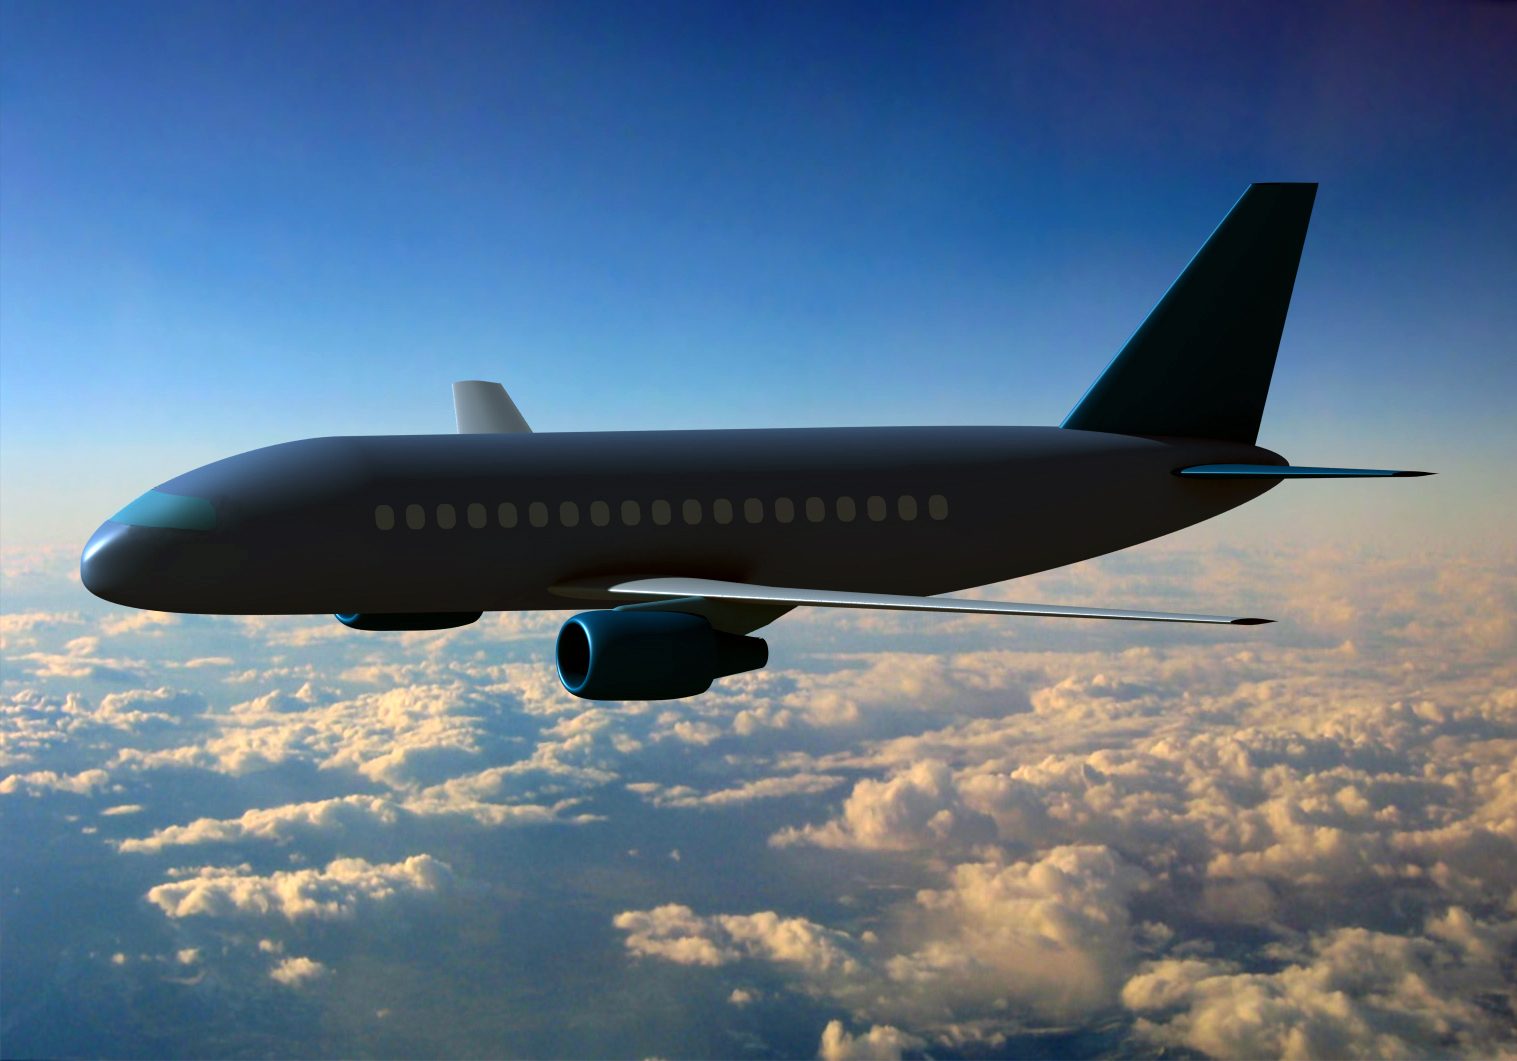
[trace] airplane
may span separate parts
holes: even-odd
[[[1252,184],[1060,427],[966,426],[534,433],[500,383],[467,380],[453,385],[457,434],[312,438],[256,449],[189,471],[150,490],[105,522],[82,550],[82,583],[99,598],[132,607],[186,613],[329,614],[358,631],[443,629],[473,623],[487,611],[589,608],[565,621],[554,648],[558,674],[568,693],[594,700],[665,700],[703,694],[717,678],[766,666],[767,643],[751,634],[799,606],[1247,625],[1271,621],[1258,618],[1000,602],[937,596],[1078,562],[1162,536],[1249,502],[1287,479],[1417,476],[1424,472],[1296,466],[1255,444],[1317,189],[1313,183]]]

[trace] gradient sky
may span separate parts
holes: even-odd
[[[772,4],[4,3],[0,416],[7,543],[81,542],[101,519],[151,484],[233,451],[309,435],[451,431],[451,380],[500,379],[538,430],[904,423],[1058,423],[1250,180],[1316,180],[1322,184],[1261,440],[1299,463],[1426,467],[1445,473],[1406,508],[1384,490],[1317,491],[1311,509],[1349,495],[1362,524],[1414,523],[1430,534],[1493,534],[1517,509],[1491,489],[1517,443],[1509,406],[1517,379],[1517,99],[1509,60],[1517,46],[1510,5]],[[1288,526],[1300,513],[1271,500],[1253,516]]]

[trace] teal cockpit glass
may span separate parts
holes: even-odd
[[[133,526],[210,531],[216,526],[216,512],[211,502],[203,498],[168,494],[150,490],[110,518],[112,522]]]

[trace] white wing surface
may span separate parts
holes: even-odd
[[[588,600],[658,602],[694,598],[738,604],[767,605],[788,608],[799,606],[832,607],[909,611],[1012,615],[1042,617],[1088,618],[1229,625],[1255,625],[1273,622],[1267,619],[1121,609],[1112,609],[973,600],[945,597],[925,597],[845,591],[782,588],[685,577],[646,577],[619,579],[592,579],[553,586],[550,591],[565,597]]]

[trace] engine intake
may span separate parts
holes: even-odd
[[[663,700],[689,697],[705,692],[716,678],[764,667],[768,660],[768,645],[763,639],[716,631],[705,617],[682,612],[601,610],[578,614],[565,623],[558,636],[556,654],[559,677],[566,690],[581,698],[603,700]]]

